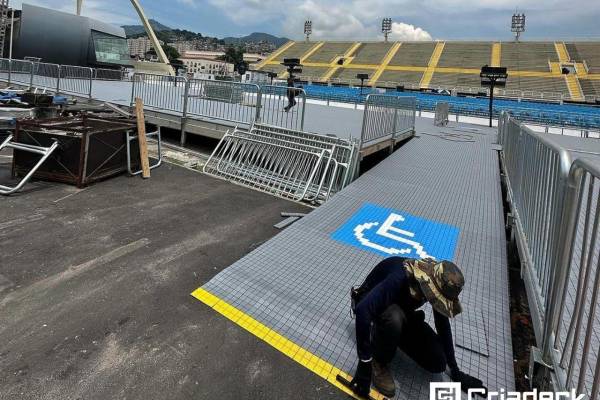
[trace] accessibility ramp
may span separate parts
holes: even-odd
[[[426,255],[452,260],[464,270],[466,284],[462,297],[464,312],[452,322],[458,363],[462,370],[481,378],[490,389],[512,389],[514,385],[503,211],[495,130],[461,126],[452,123],[443,129],[429,125],[392,155],[312,212],[219,274],[191,295],[338,387],[343,388],[336,380],[336,374],[353,374],[357,362],[354,325],[350,312],[349,288],[361,282],[377,262],[390,255],[414,257]],[[399,351],[394,362],[398,399],[429,399],[429,382],[449,378],[425,372]],[[432,323],[431,310],[426,306],[427,316]]]

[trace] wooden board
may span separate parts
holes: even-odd
[[[135,108],[137,123],[137,131],[138,135],[140,156],[142,171],[142,178],[150,178],[150,173],[149,160],[146,135],[145,124],[143,108],[143,102],[141,98],[135,98]]]

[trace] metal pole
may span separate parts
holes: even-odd
[[[92,92],[93,74],[93,69],[91,68],[89,68],[90,74],[89,85],[89,89],[88,98],[91,99],[92,99]]]
[[[186,133],[187,115],[189,88],[190,81],[185,78],[184,89],[184,94],[181,124],[181,131],[180,144],[182,147],[185,146],[186,140]]]
[[[491,83],[490,92],[489,111],[489,127],[492,127],[493,109],[493,102],[494,92],[495,82],[492,78]]]
[[[11,9],[11,25],[10,34],[9,53],[9,57],[10,61],[12,59],[13,39],[14,18],[14,9]]]

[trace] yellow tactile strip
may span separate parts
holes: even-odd
[[[281,352],[290,358],[327,381],[347,394],[353,396],[353,393],[347,388],[336,380],[338,374],[349,380],[352,378],[347,374],[326,361],[309,352],[265,325],[258,321],[202,288],[198,288],[191,295],[241,327]],[[374,399],[381,400],[386,398],[374,390],[372,390],[371,395]]]

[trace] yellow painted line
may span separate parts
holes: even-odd
[[[361,46],[362,42],[356,42],[348,49],[342,57],[344,60],[344,65],[350,63],[353,59],[354,54],[359,47]],[[337,57],[330,63],[329,68],[330,68],[321,78],[322,81],[328,81],[333,75],[341,66],[337,64],[337,63],[340,58],[341,57]]]
[[[301,347],[280,334],[209,292],[202,288],[198,288],[191,295],[211,308],[249,332],[273,347],[298,363],[316,374],[347,394],[356,398],[350,390],[336,380],[337,374],[341,375],[348,380],[352,380],[350,376],[333,365]],[[371,390],[371,396],[378,400],[384,400],[383,396],[375,390]]]
[[[448,73],[469,74],[475,74],[479,75],[481,71],[480,69],[464,68],[442,67],[435,67],[437,68],[433,68],[434,72]]]
[[[438,42],[429,61],[428,66],[421,80],[420,85],[421,88],[428,88],[440,58],[444,48],[446,42]]]
[[[495,67],[499,67],[501,63],[501,43],[497,42],[493,44],[492,49],[492,53],[490,63],[491,66]]]
[[[596,80],[600,80],[600,74],[588,74],[585,79]]]
[[[323,46],[326,43],[321,41],[314,46],[308,51],[300,58],[300,63],[302,64],[311,56]]]
[[[265,65],[269,64],[273,64],[273,63],[277,64],[279,63],[273,61],[296,43],[293,41],[289,41],[284,45],[277,50],[268,57],[260,62],[255,68],[259,69],[263,68]]]
[[[374,86],[392,59],[396,54],[400,47],[402,43],[397,41],[390,49],[385,56],[382,61],[380,65],[376,70],[367,85]]]
[[[409,66],[400,66],[394,65],[392,66],[387,66],[385,70],[388,71],[408,71],[419,72],[423,72],[427,70],[427,67]]]
[[[565,63],[570,61],[570,57],[567,50],[565,45],[564,42],[555,42],[554,44],[558,58],[560,63]]]

